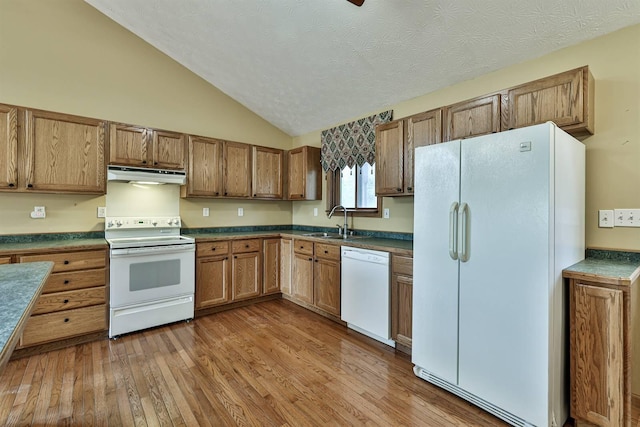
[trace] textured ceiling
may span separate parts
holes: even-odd
[[[366,0],[361,8],[342,0],[84,0],[292,137],[325,128],[474,77],[640,22],[640,0]]]

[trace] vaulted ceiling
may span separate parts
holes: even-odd
[[[399,102],[620,29],[640,22],[640,1],[636,0],[366,0],[361,8],[343,0],[84,0],[106,15],[288,134],[294,136],[329,127],[345,120],[381,110]]]

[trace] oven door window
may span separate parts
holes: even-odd
[[[170,260],[156,261],[135,263],[130,265],[129,286],[129,290],[133,292],[169,286],[179,285],[181,281],[181,259],[172,259]]]

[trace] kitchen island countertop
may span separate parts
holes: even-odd
[[[0,265],[0,293],[3,297],[0,301],[0,371],[3,369],[10,357],[13,350],[32,311],[48,277],[53,267],[53,262],[35,262],[31,263],[8,264]]]

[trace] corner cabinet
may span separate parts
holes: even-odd
[[[286,155],[287,171],[287,200],[322,200],[322,182],[321,184],[322,171],[320,161],[320,148],[308,146],[303,146],[298,148],[288,151]]]
[[[17,107],[0,104],[0,189],[14,190],[18,188],[18,111]]]
[[[565,131],[577,137],[585,136],[593,134],[594,126],[594,80],[587,66],[551,76],[518,86],[508,90],[508,129],[530,126],[548,121],[552,121]]]
[[[597,426],[604,427],[631,426],[631,401],[632,323],[634,304],[639,268],[634,276],[629,278],[588,274],[565,270],[563,274],[569,281],[570,385],[570,412],[576,426]]]
[[[24,117],[25,138],[24,143],[24,167],[20,186],[27,191],[42,192],[60,192],[94,194],[104,194],[106,190],[105,137],[106,123],[100,120],[36,110],[25,110]]]
[[[401,196],[414,195],[414,152],[415,148],[442,142],[442,109],[436,109],[377,126],[376,131],[376,151],[378,160],[376,162],[376,196]]]
[[[109,163],[117,165],[181,170],[185,169],[186,161],[186,153],[185,138],[183,134],[168,131],[156,130],[140,126],[115,123],[110,123],[110,150]]]

